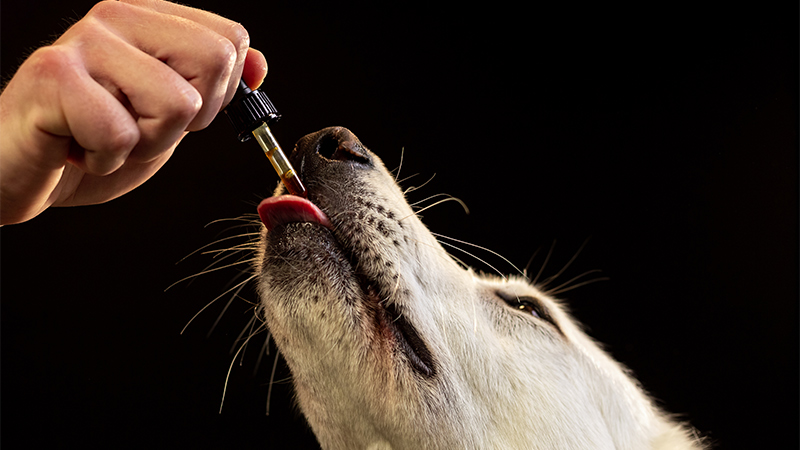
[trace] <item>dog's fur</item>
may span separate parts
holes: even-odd
[[[557,302],[521,277],[507,279],[482,276],[455,263],[417,217],[382,162],[344,128],[329,128],[300,139],[291,157],[308,189],[308,198],[329,216],[331,227],[312,222],[287,223],[263,234],[257,270],[261,312],[291,370],[299,405],[324,449],[690,449],[703,447],[692,431],[667,418],[652,402],[626,370],[593,342]]]

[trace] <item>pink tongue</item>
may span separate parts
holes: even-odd
[[[332,228],[329,218],[315,205],[307,199],[291,195],[281,195],[283,196],[270,197],[262,200],[257,209],[261,220],[268,230],[272,230],[279,225],[290,223],[303,222],[310,222],[317,223],[329,228]]]

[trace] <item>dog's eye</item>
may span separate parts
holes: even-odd
[[[541,314],[539,312],[539,307],[538,303],[534,303],[529,300],[525,297],[523,297],[518,299],[517,305],[513,305],[518,309],[527,312],[531,314],[535,317],[541,318]]]
[[[560,328],[551,315],[546,307],[538,298],[531,296],[519,296],[498,291],[496,294],[506,303],[511,307],[530,314],[534,317],[545,321],[549,323],[557,329],[562,335],[563,333]]]

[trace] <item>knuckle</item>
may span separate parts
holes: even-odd
[[[130,153],[139,141],[140,135],[138,128],[133,125],[129,126],[116,126],[111,130],[106,138],[106,142],[105,151],[114,159],[124,158]]]
[[[203,105],[203,101],[202,97],[197,90],[187,83],[185,87],[174,90],[168,105],[170,109],[168,115],[172,121],[186,123],[190,122],[199,112]]]
[[[217,78],[225,75],[232,70],[239,61],[244,59],[249,43],[249,36],[244,27],[237,23],[233,22],[227,22],[223,28],[217,28],[217,31],[207,37],[212,38],[208,43],[203,58],[207,73],[212,78]]]
[[[86,15],[87,18],[106,19],[118,17],[122,8],[126,8],[129,6],[120,2],[108,0],[105,0],[98,3],[93,7],[90,10]]]
[[[73,71],[77,62],[74,54],[71,50],[62,46],[48,46],[37,49],[27,60],[26,64],[35,76],[40,79],[62,78],[67,73]]]
[[[238,55],[237,49],[231,41],[224,39],[220,39],[219,45],[215,46],[215,54],[212,60],[216,62],[218,72],[224,72],[234,65],[237,59]]]
[[[230,26],[228,31],[227,36],[235,47],[236,50],[240,52],[246,50],[249,46],[250,41],[249,34],[245,28],[241,24],[236,22],[232,22]]]

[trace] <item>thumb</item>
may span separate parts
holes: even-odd
[[[242,77],[250,89],[257,89],[262,83],[267,74],[268,67],[264,55],[259,51],[252,48],[248,48],[243,68]]]

